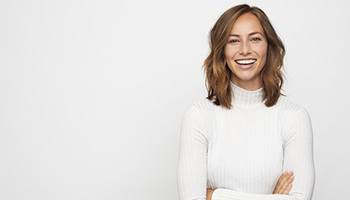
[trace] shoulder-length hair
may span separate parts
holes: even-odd
[[[262,27],[268,43],[266,62],[260,74],[264,91],[263,100],[267,100],[263,103],[269,107],[275,105],[280,95],[286,96],[280,92],[283,84],[283,71],[282,73],[283,60],[285,53],[284,45],[274,29],[267,16],[260,8],[253,6],[252,7],[246,4],[240,4],[229,9],[222,14],[216,22],[210,32],[209,38],[210,52],[204,62],[203,66],[206,77],[206,86],[208,93],[207,99],[212,100],[214,104],[223,106],[229,109],[231,108],[232,89],[230,84],[232,73],[227,64],[224,54],[224,49],[233,26],[238,17],[245,13],[250,13],[255,15],[258,19]]]

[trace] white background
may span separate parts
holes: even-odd
[[[314,134],[314,148],[316,172],[316,181],[313,200],[347,199],[350,174],[349,119],[350,106],[349,83],[350,7],[347,1],[219,1],[159,1],[67,0],[54,1],[40,0],[0,0],[0,200],[75,200],[79,199],[90,200],[112,199],[135,200],[178,200],[176,174],[180,125],[183,112],[194,101],[204,97],[206,93],[202,64],[209,51],[208,42],[209,31],[219,16],[227,9],[242,2],[257,5],[265,11],[286,46],[285,68],[286,72],[285,92],[290,99],[306,107],[312,119]]]

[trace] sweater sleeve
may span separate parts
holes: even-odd
[[[204,122],[204,118],[200,111],[198,107],[192,105],[185,113],[182,120],[182,124],[180,136],[179,158],[178,167],[178,189],[180,200],[206,200],[207,182],[207,139],[205,135]]]
[[[294,172],[294,179],[292,188],[288,195],[282,194],[261,194],[242,192],[224,188],[217,188],[213,193],[212,200],[311,200],[312,197],[315,179],[315,175],[313,155],[313,133],[310,116],[306,110],[303,108],[293,113],[292,118],[290,118],[286,121],[287,125],[286,126],[287,130],[286,135],[288,136],[284,144],[284,154],[283,171],[290,170]]]

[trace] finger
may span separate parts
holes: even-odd
[[[284,178],[287,177],[288,174],[286,172],[282,173],[282,174],[279,178],[277,184],[282,184],[280,183],[284,181],[282,180],[286,179]]]
[[[293,173],[292,171],[286,171],[282,173],[278,180],[274,189],[273,193],[277,193],[281,192],[282,187],[283,185]]]
[[[277,186],[277,192],[281,192],[285,185],[286,184],[288,183],[288,179],[289,179],[291,175],[287,173],[283,173],[285,174],[282,174],[278,182],[276,188]]]
[[[283,194],[289,194],[289,193],[291,189],[293,184],[292,183],[288,184],[288,185],[283,192]]]
[[[294,176],[292,175],[293,176],[289,176],[287,180],[286,180],[282,186],[283,191],[288,185],[289,184],[294,180]]]
[[[294,176],[290,176],[282,186],[282,192],[284,192],[288,186],[288,185],[292,183],[294,179]]]
[[[285,173],[281,175],[279,179],[279,183],[277,183],[281,186],[287,181],[290,175],[287,173]]]

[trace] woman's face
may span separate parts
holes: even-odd
[[[248,90],[254,90],[260,88],[262,85],[260,75],[260,73],[265,64],[268,44],[261,25],[257,17],[250,13],[245,13],[238,18],[234,24],[227,42],[225,46],[224,52],[227,63],[233,74],[232,81],[242,87]]]

